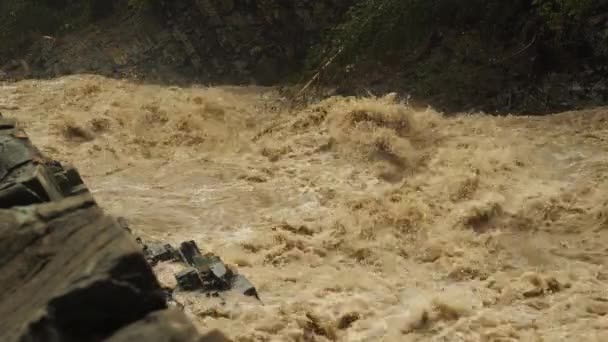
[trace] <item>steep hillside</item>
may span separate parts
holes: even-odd
[[[608,48],[608,1],[534,0],[517,0],[511,3],[494,0],[440,1],[354,0],[295,1],[143,0],[82,1],[62,0],[7,0],[0,5],[0,44],[7,47],[0,52],[0,79],[45,78],[69,74],[90,73],[162,84],[230,84],[289,85],[315,80],[305,95],[317,98],[330,94],[351,95],[384,94],[395,91],[401,96],[446,112],[479,111],[495,114],[519,113],[537,115],[604,105],[608,99]]]
[[[189,0],[166,1],[160,0],[127,1],[123,0],[103,1],[95,0],[59,2],[54,6],[37,3],[30,4],[31,0],[10,0],[0,5],[0,43],[7,48],[0,52],[0,71],[10,78],[33,77],[47,77],[84,72],[168,82],[185,81],[189,82],[250,83],[270,84],[283,80],[300,68],[308,50],[345,12],[353,0],[295,1],[243,1]]]

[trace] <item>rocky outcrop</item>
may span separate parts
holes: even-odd
[[[216,75],[224,79],[235,81],[251,78],[264,83],[273,83],[290,71],[295,69],[302,60],[310,46],[319,39],[321,32],[337,21],[353,0],[321,0],[317,1],[303,0],[286,1],[274,0],[255,1],[247,0],[179,0],[177,1],[163,1],[162,13],[175,38],[182,44],[193,66],[209,77]]]
[[[0,340],[28,342],[83,341],[228,341],[218,332],[202,337],[182,312],[169,309],[164,292],[136,242],[117,220],[105,214],[99,207],[74,169],[48,159],[35,148],[24,133],[15,126],[15,122],[0,116],[0,229]]]
[[[154,16],[146,12],[118,9],[116,14],[74,34],[61,37],[41,37],[32,47],[29,54],[22,61],[16,60],[0,65],[0,77],[3,72],[5,78],[34,77],[50,77],[64,74],[88,72],[113,76],[123,76],[166,79],[180,74],[190,81],[238,84],[243,83],[271,84],[281,79],[299,67],[308,50],[332,24],[336,22],[354,0],[296,0],[292,1],[272,0],[255,1],[246,0],[155,0]]]

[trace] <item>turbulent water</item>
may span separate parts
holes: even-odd
[[[25,81],[0,85],[0,111],[21,121],[37,146],[52,157],[76,164],[99,202],[109,213],[126,217],[142,238],[174,243],[193,238],[203,249],[217,253],[257,285],[263,304],[240,297],[220,305],[204,297],[184,296],[180,299],[201,331],[219,327],[237,341],[608,341],[608,271],[605,266],[608,261],[608,111],[602,108],[543,117],[492,117],[472,114],[447,118],[431,110],[415,110],[390,98],[330,98],[305,108],[290,108],[273,88],[200,87],[184,88],[137,84],[81,74],[47,81]],[[171,263],[157,268],[161,282],[172,282]]]

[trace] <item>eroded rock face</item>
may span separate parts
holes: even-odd
[[[204,74],[221,76],[225,79],[233,79],[238,82],[253,78],[261,83],[272,83],[284,76],[286,72],[298,65],[309,47],[318,40],[322,30],[338,20],[353,0],[329,0],[321,1],[299,0],[290,1],[270,0],[257,1],[245,0],[180,0],[161,2],[166,23],[171,28],[174,38],[180,42],[189,54],[192,65]]]
[[[0,257],[0,312],[4,318],[0,323],[0,340],[29,342],[46,341],[131,341],[135,340],[158,341],[202,341],[215,335],[218,341],[226,341],[217,331],[203,338],[181,311],[168,309],[164,295],[152,271],[137,246],[127,233],[119,227],[114,219],[104,214],[88,193],[57,201],[23,208],[0,209],[0,246],[2,250]]]
[[[47,158],[31,142],[14,120],[4,118],[0,113],[0,316],[0,341],[30,342],[115,341],[226,341],[221,333],[215,332],[204,337],[199,334],[183,313],[169,309],[166,296],[140,247],[125,228],[125,222],[106,215],[98,205],[75,168]]]
[[[291,1],[271,0],[158,0],[155,12],[157,19],[147,14],[135,14],[122,10],[116,10],[116,14],[97,23],[91,27],[63,37],[41,37],[21,60],[14,60],[0,65],[1,77],[7,79],[26,77],[50,77],[60,75],[86,72],[115,76],[139,76],[149,78],[179,74],[184,75],[191,81],[238,84],[243,83],[271,84],[281,79],[300,65],[307,51],[320,37],[323,31],[338,21],[354,0],[295,0]]]

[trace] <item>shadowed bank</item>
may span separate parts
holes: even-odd
[[[465,6],[451,0],[434,2],[381,0],[352,1],[348,0],[279,2],[163,0],[117,1],[46,1],[47,5],[28,6],[29,1],[13,1],[3,3],[6,18],[0,38],[8,48],[0,55],[0,69],[6,79],[45,78],[78,73],[89,73],[167,85],[203,84],[208,85],[280,85],[296,89],[287,91],[294,94],[316,74],[318,79],[305,95],[315,100],[331,95],[381,95],[396,91],[400,96],[447,113],[483,111],[492,114],[520,113],[537,115],[579,108],[589,108],[604,104],[608,96],[605,65],[606,1],[519,0],[511,4],[492,0],[469,0]],[[333,60],[326,69],[320,67]]]

